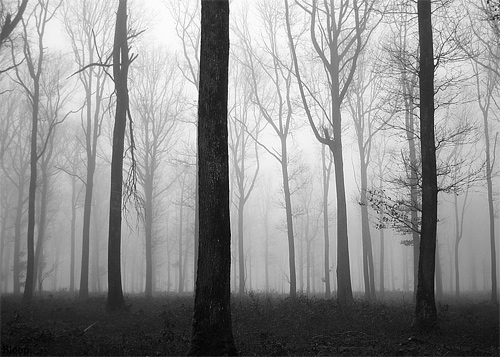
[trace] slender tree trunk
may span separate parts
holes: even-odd
[[[35,249],[34,264],[34,290],[37,285],[37,276],[40,283],[40,279],[43,274],[43,247],[45,243],[45,238],[47,219],[48,194],[49,186],[49,181],[47,175],[47,170],[46,163],[42,163],[42,174],[42,190],[40,198],[40,216],[38,226],[38,233],[36,245]]]
[[[84,299],[88,298],[89,267],[90,233],[90,227],[92,203],[93,186],[95,166],[95,160],[91,154],[86,156],[88,160],[87,167],[87,176],[85,190],[83,221],[82,248],[81,274],[80,281],[79,298]]]
[[[37,154],[38,118],[39,98],[39,80],[35,78],[34,83],[35,88],[33,97],[32,108],[31,148],[30,157],[30,179],[29,188],[28,211],[27,247],[27,266],[25,288],[23,298],[24,302],[31,302],[33,294],[33,290],[35,281],[34,270],[34,241],[35,219],[35,211],[37,171],[37,163],[38,159]]]
[[[239,289],[238,291],[240,295],[245,294],[245,268],[244,247],[243,236],[244,204],[244,192],[242,192],[242,186],[238,185],[240,188],[240,195],[238,205],[238,249],[239,271]],[[242,167],[242,173],[244,170]]]
[[[437,299],[441,299],[443,295],[442,271],[441,266],[439,244],[436,243],[436,274],[435,272],[436,278],[436,286],[435,284],[436,290],[436,297]]]
[[[196,285],[192,338],[188,355],[237,355],[232,332],[230,302],[230,272],[231,254],[230,245],[231,241],[230,224],[227,112],[229,46],[229,0],[201,0],[201,23],[200,84],[198,107],[199,203],[199,238],[198,271]]]
[[[183,207],[184,193],[182,189],[181,194],[181,200],[179,214],[179,231],[178,236],[179,234],[178,245],[178,270],[179,268],[178,275],[178,293],[182,293],[184,291],[183,280],[183,224]]]
[[[330,274],[330,263],[329,259],[330,253],[329,228],[329,217],[328,203],[330,182],[331,170],[331,166],[332,164],[331,159],[327,166],[326,161],[326,146],[322,144],[322,164],[323,186],[323,222],[324,244],[324,268],[325,290],[325,298],[328,299],[331,297]]]
[[[75,238],[76,224],[77,198],[76,189],[76,179],[73,175],[71,178],[72,191],[71,202],[71,214],[70,251],[70,293],[73,293],[75,289],[75,244],[76,236]]]
[[[145,200],[145,248],[146,272],[145,293],[146,297],[152,297],[153,289],[153,258],[152,235],[152,231],[153,221],[152,217],[153,213],[153,206],[152,202],[153,198],[153,186],[152,179],[149,174],[148,169],[146,169],[144,188]]]
[[[431,0],[418,0],[419,45],[420,49],[420,130],[422,165],[422,215],[417,292],[416,296],[415,325],[420,328],[433,328],[437,322],[437,313],[435,301],[434,283],[435,275],[436,242],[437,222],[437,186],[436,163],[436,152],[434,128],[434,68],[433,39],[431,19]]]
[[[127,0],[120,0],[116,18],[116,26],[113,53],[113,73],[117,103],[116,105],[115,122],[113,134],[113,144],[111,168],[111,180],[109,226],[108,259],[108,298],[107,305],[108,309],[119,309],[125,307],[125,302],[123,296],[121,276],[121,244],[122,200],[123,178],[123,157],[126,122],[129,103],[127,83],[128,69],[130,63],[127,40]]]
[[[373,254],[370,229],[370,225],[368,217],[368,207],[366,194],[368,186],[367,164],[365,160],[365,154],[362,139],[358,140],[360,152],[360,159],[361,193],[361,203],[360,207],[361,211],[362,235],[363,255],[363,265],[365,284],[365,297],[370,300],[375,298],[375,283],[374,279],[375,273],[374,274]]]
[[[14,295],[20,295],[20,277],[21,273],[20,269],[21,231],[21,224],[24,206],[24,180],[25,172],[26,171],[22,170],[23,175],[19,175],[18,189],[16,214],[14,230],[14,248],[13,271],[13,291]]]
[[[287,226],[287,231],[289,254],[289,269],[290,291],[290,298],[293,299],[296,297],[296,278],[295,255],[295,251],[294,234],[292,212],[291,197],[289,183],[288,166],[287,151],[286,138],[281,138],[281,164],[282,172],[286,214]]]

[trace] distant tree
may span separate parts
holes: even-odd
[[[34,271],[35,250],[34,246],[35,226],[35,210],[37,175],[37,164],[39,159],[46,147],[52,131],[50,129],[45,138],[41,143],[41,151],[39,151],[38,130],[40,110],[41,88],[41,78],[44,66],[45,54],[44,37],[47,24],[53,17],[61,2],[54,6],[50,6],[50,0],[38,0],[26,20],[22,19],[23,29],[23,52],[25,59],[28,75],[24,77],[18,65],[15,67],[16,73],[16,82],[23,88],[31,107],[31,138],[30,161],[30,176],[28,208],[27,243],[27,267],[25,287],[23,299],[27,302],[31,301],[35,282]],[[35,44],[32,43],[28,34],[28,23],[30,20],[35,22],[35,32],[36,30]],[[12,48],[12,55],[14,60],[14,51]]]
[[[499,134],[498,130],[493,136],[493,127],[492,123],[495,118],[493,110],[494,105],[498,107],[498,103],[495,98],[498,91],[500,80],[500,76],[496,75],[488,67],[499,69],[499,63],[492,58],[487,67],[481,68],[476,61],[473,66],[475,76],[477,101],[482,117],[484,145],[485,149],[485,177],[487,189],[487,197],[489,226],[491,273],[491,301],[498,302],[497,260],[496,253],[495,230],[494,188],[495,164],[498,151],[498,140]],[[498,114],[496,118],[498,121]]]
[[[145,238],[146,272],[145,295],[151,297],[154,289],[153,254],[158,221],[160,213],[159,207],[162,194],[170,187],[171,183],[163,187],[159,181],[162,176],[162,170],[167,162],[168,157],[178,140],[178,125],[180,117],[185,109],[185,101],[183,97],[183,86],[179,79],[179,73],[174,59],[165,49],[152,47],[154,48],[142,50],[132,73],[134,84],[131,89],[131,108],[137,117],[136,123],[135,138],[138,178],[138,183],[142,190],[144,202],[144,215],[143,219]]]
[[[312,46],[309,50],[314,52],[319,58],[325,73],[329,98],[329,106],[321,106],[325,118],[315,118],[312,114],[311,107],[320,103],[319,97],[322,93],[312,92],[309,84],[301,74],[296,47],[298,42],[297,36],[292,33],[291,18],[291,8],[285,0],[288,40],[294,64],[293,71],[297,79],[299,91],[305,112],[312,130],[317,140],[321,143],[328,146],[334,156],[334,168],[336,185],[337,209],[337,270],[338,296],[340,300],[348,302],[352,300],[352,292],[349,257],[347,219],[347,210],[344,173],[342,134],[342,117],[341,108],[353,79],[357,66],[358,58],[379,20],[373,18],[375,1],[371,0],[353,1],[341,1],[336,5],[315,0],[310,3],[297,1],[296,5],[302,9],[309,19]]]
[[[282,41],[283,35],[280,31],[282,18],[279,0],[260,3],[258,15],[263,27],[262,38],[263,46],[260,52],[253,43],[253,37],[250,32],[249,26],[248,11],[242,15],[242,22],[236,29],[244,54],[242,61],[248,68],[251,74],[250,78],[252,91],[252,99],[264,119],[279,139],[280,148],[276,150],[269,145],[259,144],[280,164],[286,219],[286,227],[288,243],[288,254],[290,293],[291,298],[296,298],[296,289],[295,244],[290,181],[290,173],[289,142],[293,128],[293,120],[294,105],[292,97],[292,65],[287,48],[277,45]]]
[[[84,135],[83,146],[85,150],[86,158],[85,191],[84,199],[82,233],[82,253],[79,297],[84,299],[88,297],[89,281],[90,235],[92,201],[97,158],[98,140],[101,134],[101,126],[104,116],[103,107],[107,80],[106,67],[110,64],[106,62],[107,48],[112,38],[112,26],[109,26],[109,20],[112,16],[114,9],[113,3],[106,1],[101,2],[85,0],[65,0],[63,3],[64,25],[70,40],[75,62],[79,69],[78,78],[85,91],[84,108],[82,112],[81,125]],[[103,66],[96,64],[102,62]]]
[[[201,41],[200,64],[200,86],[198,106],[198,144],[199,166],[198,176],[199,190],[199,217],[200,221],[198,267],[195,295],[192,338],[188,355],[237,355],[232,331],[230,301],[230,233],[228,143],[227,118],[229,40],[229,0],[201,0]]]
[[[184,78],[195,87],[197,92],[199,91],[200,46],[200,38],[201,34],[200,27],[200,20],[199,1],[188,1],[164,0],[175,22],[175,31],[178,38],[182,44],[182,54],[178,60],[178,65]],[[196,173],[195,194],[195,205],[194,212],[195,216],[194,229],[194,281],[196,281],[198,259],[199,229],[199,211],[198,176]],[[198,170],[198,155],[196,152],[196,170]],[[198,125],[196,121],[192,124]]]
[[[132,60],[129,55],[127,24],[127,0],[120,0],[116,16],[116,23],[112,58],[113,62],[113,77],[115,85],[116,103],[115,121],[114,125],[111,168],[111,179],[110,202],[108,248],[108,291],[107,308],[111,310],[121,309],[126,305],[123,296],[121,270],[121,239],[123,176],[123,162],[126,124],[128,115],[130,117],[128,87],[127,83],[129,67]]]
[[[2,116],[2,119],[9,118],[8,122],[1,121],[2,125],[2,138],[6,137],[10,137],[11,144],[4,146],[4,153],[0,161],[4,176],[15,189],[15,198],[14,231],[13,268],[13,293],[17,295],[21,293],[21,278],[24,273],[22,257],[25,253],[21,251],[21,237],[23,232],[26,202],[27,201],[26,192],[27,185],[29,181],[29,163],[30,149],[29,122],[21,119],[25,117],[29,117],[29,107],[17,90],[14,90],[9,93],[7,99],[5,94],[1,97],[6,103],[2,106],[2,110],[7,109],[8,116]],[[5,188],[9,187],[5,184]]]
[[[230,101],[232,98],[232,106],[229,111],[229,142],[230,158],[232,162],[232,166],[234,187],[232,191],[236,201],[234,204],[237,210],[237,239],[239,274],[239,281],[238,290],[239,294],[244,294],[246,281],[245,272],[244,241],[244,212],[245,206],[254,188],[260,169],[260,165],[258,147],[257,141],[261,130],[260,125],[260,121],[261,117],[258,112],[253,112],[254,120],[252,120],[252,90],[249,78],[248,69],[238,63],[236,59],[239,54],[234,53],[232,84],[231,88],[235,90],[230,97]]]
[[[385,126],[385,120],[381,120],[381,76],[376,70],[377,62],[375,57],[368,58],[368,53],[364,52],[360,55],[358,62],[358,68],[355,74],[347,97],[348,109],[351,115],[354,125],[360,161],[360,201],[362,236],[363,258],[363,268],[365,288],[365,297],[368,299],[375,299],[375,277],[373,257],[372,242],[368,212],[367,198],[368,184],[368,171],[371,159],[372,144],[374,136]],[[373,63],[372,67],[368,64]]]

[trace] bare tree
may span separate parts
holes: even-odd
[[[375,1],[371,0],[330,2],[321,3],[315,0],[311,4],[304,2],[295,2],[308,16],[310,21],[310,35],[314,52],[318,55],[323,65],[329,92],[331,107],[323,107],[323,113],[327,124],[322,126],[318,118],[313,117],[311,109],[311,101],[315,105],[321,105],[315,92],[311,91],[309,84],[304,82],[299,67],[299,62],[296,48],[298,39],[292,32],[290,5],[285,0],[288,38],[294,65],[293,70],[296,77],[303,105],[310,125],[317,140],[328,147],[333,152],[337,199],[337,264],[338,298],[343,301],[352,301],[352,295],[349,258],[347,223],[347,210],[344,177],[342,133],[342,119],[341,108],[353,79],[357,66],[358,57],[375,27],[369,23],[373,18]]]
[[[264,44],[260,53],[253,44],[248,25],[248,18],[247,13],[243,14],[241,23],[236,30],[244,52],[243,63],[247,65],[251,74],[252,99],[264,119],[278,137],[280,142],[280,149],[275,149],[261,143],[262,147],[279,163],[281,168],[287,227],[290,295],[293,299],[296,295],[295,246],[294,240],[292,208],[289,170],[288,141],[292,131],[293,103],[291,90],[292,70],[292,61],[286,59],[288,50],[279,46],[283,21],[283,17],[278,21],[281,12],[278,1],[259,3],[259,16],[263,26],[262,40]]]
[[[27,249],[27,269],[24,295],[23,297],[25,301],[30,302],[32,298],[35,277],[34,276],[34,260],[35,210],[37,171],[37,164],[38,160],[45,150],[48,141],[52,133],[50,129],[41,144],[41,153],[38,147],[38,130],[40,106],[41,86],[41,78],[44,65],[45,50],[44,43],[44,37],[47,24],[53,17],[61,2],[53,7],[50,4],[50,0],[38,0],[29,15],[26,21],[22,18],[23,30],[23,38],[24,42],[23,49],[28,75],[23,77],[19,66],[15,66],[16,76],[16,81],[23,89],[31,106],[31,138],[30,161],[30,176],[28,208]],[[31,43],[28,34],[28,21],[35,21],[36,40],[35,44]],[[57,118],[51,127],[54,128],[60,118]],[[13,59],[14,57],[14,51],[12,50]]]
[[[372,143],[374,135],[385,126],[385,122],[380,119],[381,106],[379,101],[381,94],[380,74],[376,72],[375,68],[368,66],[368,53],[362,53],[358,62],[358,68],[356,72],[347,97],[348,101],[348,107],[354,123],[360,160],[360,201],[362,232],[363,262],[363,266],[365,289],[365,295],[367,299],[371,299],[375,298],[375,276],[373,259],[372,244],[368,214],[367,196],[368,184],[368,170],[371,158]],[[376,59],[372,58],[373,67],[377,65]]]
[[[112,310],[121,309],[126,305],[123,296],[121,270],[121,238],[123,175],[123,160],[127,117],[130,117],[128,83],[129,66],[132,60],[129,54],[127,23],[127,0],[120,0],[116,16],[116,22],[113,51],[113,77],[115,85],[116,103],[115,122],[114,124],[111,169],[110,211],[109,216],[108,255],[108,293],[107,308]],[[133,146],[133,136],[131,136],[132,144]]]
[[[248,69],[235,61],[233,65],[232,87],[234,91],[230,97],[233,103],[229,111],[229,146],[233,172],[233,180],[235,188],[232,190],[236,200],[235,204],[238,216],[237,223],[237,239],[239,270],[239,294],[244,294],[246,281],[245,272],[244,241],[244,212],[245,206],[254,188],[260,169],[260,165],[257,140],[260,132],[260,115],[252,111],[252,101],[251,103],[252,89],[249,80],[249,76]],[[239,54],[233,54],[235,60]],[[251,120],[252,112],[254,117],[253,121]]]
[[[85,192],[83,216],[82,249],[81,276],[79,294],[80,298],[88,298],[90,234],[90,229],[94,175],[96,168],[96,163],[98,139],[101,134],[101,125],[104,117],[103,106],[107,77],[106,66],[94,65],[99,62],[106,63],[107,49],[112,37],[112,28],[109,24],[109,19],[113,17],[114,8],[111,2],[100,2],[85,0],[66,0],[64,4],[64,24],[71,43],[75,62],[80,69],[85,69],[78,72],[78,78],[85,90],[85,109],[82,113],[81,126],[85,136],[83,145],[86,153],[86,163]]]
[[[132,73],[134,84],[131,91],[131,108],[137,116],[137,128],[135,132],[135,141],[137,156],[138,182],[142,189],[144,197],[144,220],[146,267],[146,279],[145,290],[146,296],[151,296],[154,289],[153,276],[153,258],[154,240],[153,236],[159,215],[158,209],[161,196],[170,186],[161,187],[159,182],[166,160],[177,140],[179,116],[184,112],[183,86],[179,79],[176,64],[172,57],[164,48],[153,48],[149,50],[143,49]]]
[[[494,303],[498,301],[498,289],[496,261],[495,226],[494,222],[495,218],[493,190],[493,178],[495,174],[495,167],[499,133],[495,133],[494,138],[491,132],[492,128],[492,118],[495,118],[492,108],[496,103],[495,94],[498,89],[500,76],[495,76],[491,70],[487,69],[482,70],[477,63],[473,63],[476,85],[477,101],[482,115],[485,151],[485,176],[487,187],[487,198],[489,221],[489,231],[491,258],[491,299]],[[498,69],[498,63],[493,58],[487,67],[493,67]]]

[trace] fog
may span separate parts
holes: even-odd
[[[287,208],[292,222],[297,292],[325,295],[325,224],[328,228],[329,283],[334,294],[337,290],[337,194],[332,151],[317,140],[308,120],[289,49],[283,1],[231,1],[231,50],[229,74],[229,146],[231,214],[231,291],[236,292],[266,291],[290,293],[289,242],[291,231],[287,221]],[[130,118],[126,141],[121,262],[124,294],[189,293],[194,292],[196,232],[196,140],[199,21],[198,1],[147,1],[131,1],[129,22],[131,52],[136,55],[129,72]],[[84,235],[89,237],[88,288],[91,295],[107,291],[107,256],[111,149],[115,99],[106,59],[112,51],[115,5],[91,0],[92,6],[73,0],[47,10],[53,15],[43,36],[43,62],[41,66],[38,156],[35,211],[36,292],[69,291],[76,294],[81,288]],[[418,133],[418,97],[410,110],[416,121],[409,130],[407,98],[418,93],[414,53],[417,47],[415,19],[408,15],[406,31],[398,25],[402,15],[388,9],[386,15],[367,20],[363,46],[352,81],[340,106],[342,117],[342,153],[345,188],[349,265],[352,290],[366,293],[366,274],[372,274],[375,296],[382,297],[385,291],[413,291],[415,282],[412,228],[419,230],[420,210],[410,205],[410,170],[419,176],[419,136],[414,137],[417,159],[410,163],[408,132]],[[435,47],[442,60],[437,70],[436,126],[439,193],[436,276],[436,296],[474,292],[489,294],[492,288],[490,225],[486,177],[486,144],[491,152],[496,250],[493,255],[498,258],[498,154],[498,78],[488,83],[489,72],[468,57],[465,47],[480,48],[482,43],[467,28],[481,30],[471,5],[452,4],[434,18],[436,33],[440,34]],[[0,112],[1,162],[0,179],[1,293],[22,293],[26,276],[27,250],[30,124],[34,89],[28,68],[30,60],[23,48],[23,32],[30,42],[33,64],[41,63],[35,19],[41,6],[30,3],[25,30],[20,23],[11,43],[2,44],[0,58]],[[321,134],[331,135],[327,76],[318,54],[313,52],[308,31],[310,21],[297,5],[291,6],[291,28],[303,81],[307,85],[305,101]],[[492,98],[488,113],[489,144],[485,140],[482,104],[491,86]],[[362,207],[367,208],[369,233],[363,232]],[[460,235],[458,254],[459,285],[457,290],[455,244]],[[373,268],[364,259],[369,239]],[[403,93],[404,79],[413,84],[412,93]],[[359,139],[361,143],[366,167],[361,168]],[[78,17],[85,8],[96,17]],[[352,66],[352,57],[341,66],[346,71]],[[85,234],[84,211],[91,222]],[[85,202],[89,188],[93,194],[86,208]],[[418,222],[408,218],[412,209],[418,217]],[[342,84],[349,76],[347,71],[340,75]],[[2,7],[14,6],[18,2],[8,1]],[[95,159],[95,172],[88,171]],[[406,60],[407,73],[400,69]],[[325,199],[325,183],[330,188]]]

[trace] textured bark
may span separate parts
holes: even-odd
[[[434,127],[434,71],[433,40],[431,18],[431,0],[418,0],[419,41],[420,51],[420,129],[422,164],[422,217],[417,291],[416,296],[415,327],[426,329],[433,328],[437,325],[437,313],[435,301],[434,283],[435,277],[436,241],[437,221],[437,187],[436,164],[436,153]]]
[[[115,122],[113,134],[113,146],[111,166],[111,181],[108,250],[108,296],[107,305],[108,309],[119,309],[125,306],[122,289],[121,272],[121,237],[123,174],[123,157],[126,122],[129,102],[127,83],[128,71],[130,62],[129,55],[129,50],[127,40],[127,0],[120,0],[116,17],[116,24],[113,53],[113,73],[117,103],[116,105]]]
[[[188,355],[237,355],[235,346],[232,331],[230,305],[230,268],[231,258],[230,245],[229,178],[227,112],[229,44],[229,0],[216,1],[202,0],[201,19],[201,43],[200,84],[198,108],[199,200],[199,243],[198,264],[191,345]]]

